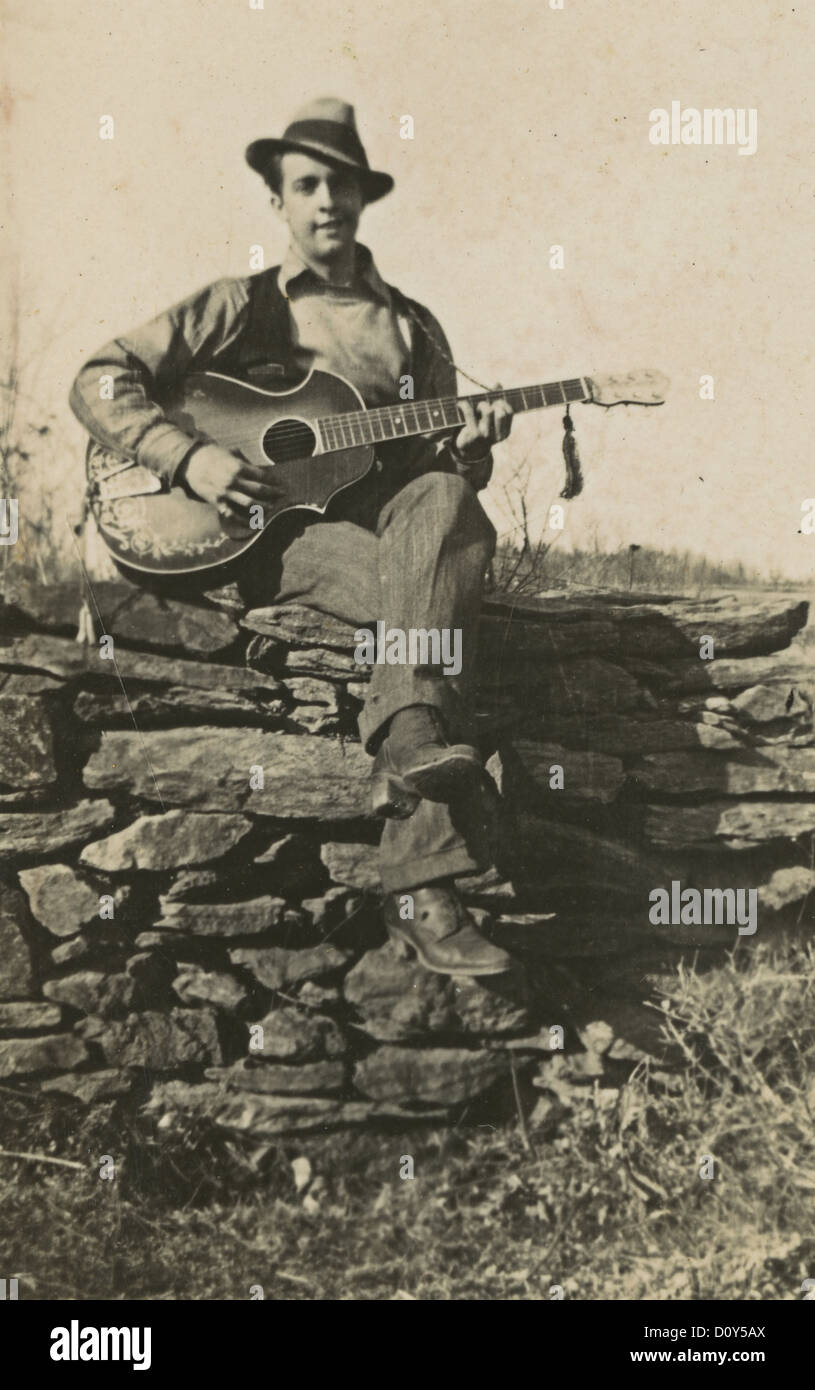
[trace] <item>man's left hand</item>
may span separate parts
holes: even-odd
[[[513,412],[508,402],[504,398],[479,403],[476,411],[468,400],[460,399],[458,403],[466,423],[455,439],[455,448],[460,456],[474,461],[485,456],[493,445],[506,439],[510,434]]]

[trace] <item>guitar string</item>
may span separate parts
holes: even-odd
[[[338,434],[344,429],[365,428],[366,422],[381,425],[398,422],[398,416],[413,414],[416,418],[416,429],[410,433],[426,433],[441,432],[463,422],[457,411],[455,420],[437,424],[421,421],[418,417],[418,410],[431,414],[445,413],[463,400],[477,401],[508,398],[533,390],[545,391],[546,387],[529,386],[505,391],[497,390],[480,397],[454,397],[432,398],[426,402],[406,402],[404,406],[394,405],[332,416],[318,417],[312,426],[295,420],[283,421],[275,433],[275,443],[286,444],[303,438],[304,433],[329,430]],[[255,441],[257,432],[238,435],[222,436],[223,447]],[[571,403],[569,399],[561,398],[550,401],[543,400],[537,405],[529,408],[547,408]],[[580,379],[571,379],[560,383],[547,384],[567,387],[580,385]],[[360,443],[390,442],[387,438],[383,440],[364,440]],[[389,438],[393,440],[409,436],[397,433]],[[586,399],[581,386],[581,396],[576,399]]]

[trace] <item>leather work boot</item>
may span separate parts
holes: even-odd
[[[452,886],[439,881],[410,891],[414,906],[414,919],[405,921],[399,914],[400,899],[406,895],[400,892],[391,893],[385,899],[384,920],[390,938],[400,958],[407,959],[413,951],[421,964],[432,971],[453,976],[473,976],[502,974],[512,968],[512,960],[506,952],[490,943],[479,934],[472,919]]]
[[[372,771],[372,805],[375,816],[405,818],[413,813],[420,798],[441,802],[451,802],[477,787],[482,775],[482,764],[477,750],[470,744],[452,744],[448,741],[442,718],[434,706],[414,705],[399,711],[391,720],[388,735],[379,748]]]

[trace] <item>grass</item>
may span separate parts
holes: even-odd
[[[86,1113],[52,1099],[5,1090],[3,1147],[86,1160],[86,1173],[4,1158],[0,1162],[0,1246],[4,1276],[18,1276],[23,1298],[246,1299],[257,1284],[269,1300],[541,1300],[558,1284],[568,1299],[799,1300],[802,1278],[815,1275],[815,952],[812,941],[760,943],[704,977],[681,971],[661,1002],[665,1029],[685,1063],[669,1073],[641,1061],[621,1085],[575,1085],[569,1103],[554,1102],[528,1153],[516,1125],[292,1138],[250,1153],[219,1134],[192,1124],[181,1130],[156,1130],[118,1104]],[[297,1193],[292,1161],[306,1156],[311,1164],[312,1183]],[[113,1154],[120,1168],[114,1182],[96,1177],[102,1154]],[[406,1153],[414,1158],[414,1179],[398,1177]],[[706,1154],[714,1158],[714,1178],[698,1176]]]

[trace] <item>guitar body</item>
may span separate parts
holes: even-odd
[[[321,453],[315,421],[365,409],[364,401],[350,384],[333,374],[315,371],[293,390],[277,393],[210,372],[188,376],[178,394],[165,405],[165,414],[192,438],[213,442],[239,453],[255,466],[274,468],[285,485],[289,501],[275,511],[264,509],[263,527],[254,528],[238,518],[224,518],[215,506],[193,498],[181,487],[167,489],[154,473],[92,440],[87,457],[89,503],[101,536],[116,563],[132,578],[199,576],[207,585],[216,586],[228,576],[231,566],[257,543],[276,517],[301,507],[322,514],[335,494],[363,478],[372,466],[375,451],[367,445]]]
[[[355,388],[335,374],[313,370],[297,387],[276,393],[210,371],[189,376],[163,408],[166,415],[192,439],[216,443],[258,467],[274,469],[285,486],[286,502],[275,509],[250,507],[247,521],[237,516],[224,517],[215,506],[191,497],[183,488],[167,488],[155,473],[120,454],[92,441],[87,454],[88,502],[102,537],[115,562],[134,580],[199,580],[211,587],[226,581],[233,567],[261,538],[279,515],[302,509],[322,514],[335,494],[361,480],[374,464],[372,443],[458,430],[464,422],[458,397],[410,400],[368,410]],[[529,410],[584,401],[608,407],[619,404],[662,405],[669,382],[661,373],[648,369],[616,376],[582,377],[468,397],[473,407],[480,402],[505,397],[514,410]]]

